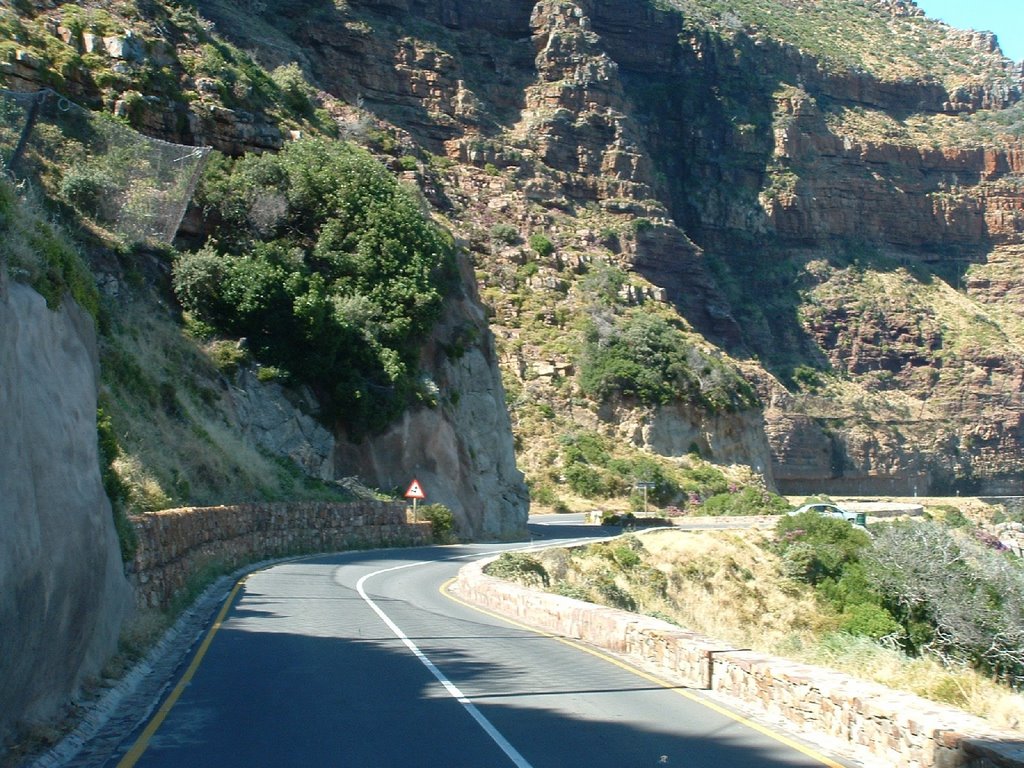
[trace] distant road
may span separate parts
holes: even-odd
[[[178,768],[280,766],[412,767],[621,768],[667,766],[742,768],[856,765],[819,755],[813,748],[707,706],[700,691],[673,689],[590,650],[530,631],[462,604],[442,594],[441,588],[465,561],[519,545],[476,545],[347,553],[283,563],[248,576],[232,600],[189,678],[146,731],[124,742],[122,753],[135,746],[118,765]],[[534,538],[554,543],[608,532],[559,515],[557,521],[541,518],[530,528]]]
[[[723,530],[774,527],[779,516],[730,516],[714,517],[694,516],[678,519],[672,527],[682,530]],[[619,527],[605,526],[596,526],[585,521],[586,515],[582,513],[538,515],[530,517],[531,527],[540,526],[540,532],[553,525],[561,531],[570,531],[585,536],[587,531],[592,535],[600,535],[603,530],[603,535],[616,535],[623,530]]]

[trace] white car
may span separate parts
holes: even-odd
[[[835,504],[822,502],[816,502],[804,505],[788,513],[790,515],[798,515],[807,512],[814,512],[826,516],[843,520],[862,527],[866,524],[864,513],[856,513],[842,508]]]

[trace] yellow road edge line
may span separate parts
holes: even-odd
[[[117,768],[132,768],[148,747],[150,740],[162,724],[171,710],[178,700],[193,677],[204,657],[215,635],[219,629],[239,590],[249,576],[244,576],[236,582],[203,640],[188,668],[156,714],[150,721],[133,745],[117,765]]]
[[[439,590],[442,595],[453,601],[478,612],[503,621],[522,629],[554,640],[597,657],[729,718],[805,755],[820,762],[829,768],[846,768],[841,764],[815,750],[753,721],[743,716],[665,680],[636,667],[595,648],[586,645],[578,641],[537,628],[471,603],[453,595],[448,589],[458,578],[452,577],[442,584]]]

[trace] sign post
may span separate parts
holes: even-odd
[[[640,481],[635,484],[636,489],[643,490],[644,506],[644,514],[646,517],[648,510],[648,490],[654,489],[657,483],[644,481]]]
[[[404,495],[404,496],[413,500],[413,521],[418,523],[417,512],[417,504],[418,500],[425,499],[426,497],[418,480],[413,479]]]

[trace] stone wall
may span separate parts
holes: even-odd
[[[326,502],[250,503],[227,506],[172,509],[131,517],[138,539],[138,548],[128,570],[138,606],[145,608],[167,608],[197,575],[210,568],[230,569],[271,557],[371,547],[422,545],[432,542],[431,524],[427,522],[409,523],[405,505],[398,502],[362,501],[348,504]]]
[[[632,664],[686,686],[712,691],[738,702],[742,707],[827,738],[868,765],[883,765],[889,768],[1024,767],[1024,741],[1019,733],[998,733],[982,720],[958,710],[825,669],[730,647],[728,643],[697,635],[656,619],[533,590],[483,574],[484,560],[464,566],[450,589],[462,599],[547,632],[582,640],[626,657]]]

